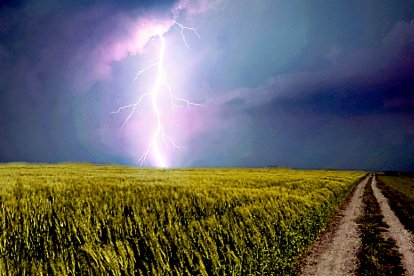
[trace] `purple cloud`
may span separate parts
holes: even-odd
[[[373,86],[396,85],[396,83],[409,80],[414,78],[414,20],[410,22],[398,22],[392,29],[383,39],[381,44],[375,48],[367,48],[348,53],[343,52],[338,45],[333,45],[326,57],[332,64],[328,67],[318,71],[307,71],[278,75],[271,79],[267,83],[257,87],[251,88],[241,88],[231,91],[224,91],[218,96],[210,100],[211,104],[220,105],[233,102],[236,98],[239,102],[244,102],[244,107],[253,107],[268,103],[279,98],[285,98],[300,97],[329,90],[329,88],[352,84],[362,86]]]

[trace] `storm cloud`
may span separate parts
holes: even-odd
[[[287,166],[291,167],[382,170],[387,169],[414,170],[414,5],[408,1],[311,1],[231,1],[223,0],[185,1],[107,1],[12,1],[0,5],[0,161],[62,162],[67,161],[136,164],[142,150],[143,134],[141,128],[148,118],[145,107],[138,111],[125,129],[121,128],[127,114],[110,115],[111,111],[137,100],[137,91],[145,90],[145,76],[141,82],[134,82],[137,71],[151,63],[151,48],[147,45],[154,33],[149,26],[164,29],[172,49],[168,66],[174,89],[181,96],[201,104],[198,108],[181,108],[175,113],[174,137],[183,147],[171,155],[171,166]],[[179,28],[173,24],[175,20],[196,28],[201,37],[188,36],[189,49],[183,44]]]

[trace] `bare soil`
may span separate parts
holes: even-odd
[[[363,209],[362,202],[362,197],[364,190],[369,178],[367,177],[359,183],[347,205],[341,210],[338,217],[332,223],[329,228],[331,231],[323,233],[316,242],[310,254],[305,258],[304,263],[299,274],[306,275],[327,275],[331,276],[342,275],[354,275],[358,266],[357,255],[361,242],[358,232],[358,227],[356,220],[360,215]]]
[[[387,234],[393,239],[395,240],[399,252],[402,256],[402,263],[408,275],[414,275],[414,238],[412,234],[402,225],[400,221],[391,209],[388,203],[388,201],[383,195],[377,185],[375,177],[372,182],[372,187],[374,195],[378,202],[380,206],[381,212],[383,214],[385,222],[389,227]]]

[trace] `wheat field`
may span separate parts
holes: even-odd
[[[175,169],[161,170],[115,166],[80,164],[39,165],[30,164],[0,164],[0,271],[6,275],[148,275],[205,275],[294,274],[299,258],[365,173],[350,171],[305,171],[285,169]]]

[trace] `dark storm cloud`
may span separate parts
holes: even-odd
[[[125,43],[126,37],[131,35],[133,19],[132,15],[139,13],[148,12],[156,13],[156,11],[142,8],[142,2],[133,9],[128,4],[116,5],[108,1],[96,3],[83,2],[77,3],[71,2],[36,1],[27,3],[18,9],[3,9],[1,19],[3,47],[8,51],[11,59],[9,65],[24,75],[31,74],[36,79],[23,82],[29,86],[33,86],[33,80],[40,82],[42,78],[49,80],[49,75],[58,80],[77,84],[79,90],[85,90],[95,81],[107,73],[110,62],[118,60],[127,55],[129,50],[127,46],[117,51],[113,49],[113,43]]]
[[[321,70],[305,71],[278,75],[268,83],[256,88],[245,88],[233,91],[223,95],[214,100],[233,106],[237,103],[246,107],[268,105],[272,103],[281,108],[302,110],[304,108],[314,108],[317,113],[324,112],[347,115],[375,112],[379,113],[390,112],[412,112],[408,107],[412,106],[414,78],[414,21],[409,22],[397,22],[390,32],[383,39],[381,45],[369,48],[361,48],[349,53],[343,53],[335,47],[320,58],[331,64]],[[335,57],[332,56],[332,51],[336,52]]]
[[[127,1],[44,1],[3,1],[0,5],[0,161],[34,161],[38,162],[79,161],[131,163],[128,145],[136,136],[127,137],[120,129],[124,116],[107,116],[114,109],[135,99],[137,89],[130,84],[137,70],[147,63],[143,55],[133,59],[129,57],[143,48],[147,38],[141,31],[147,23],[171,24],[172,17],[178,16],[199,30],[202,38],[191,42],[191,49],[175,56],[181,62],[176,71],[188,74],[181,89],[203,104],[189,121],[191,131],[185,149],[177,153],[175,165],[196,166],[253,166],[276,165],[312,168],[414,169],[414,93],[414,6],[410,0],[395,1],[381,0],[347,1],[303,0],[281,1],[266,0],[252,1],[203,0]],[[175,28],[168,38],[172,43],[181,37]],[[181,71],[185,64],[191,64],[191,71]],[[187,60],[183,57],[193,53],[198,53]]]
[[[126,35],[131,35],[133,21],[137,14],[151,14],[161,16],[169,11],[174,1],[161,1],[156,4],[152,1],[122,1],[122,5],[113,1],[15,1],[3,4],[0,8],[0,147],[0,160],[30,161],[99,160],[100,156],[93,156],[79,143],[76,131],[73,104],[76,95],[84,93],[97,81],[109,75],[111,62],[121,59],[134,49],[124,46],[114,50],[116,43],[127,43]]]
[[[414,108],[414,21],[398,21],[378,43],[369,47],[361,47],[348,52],[336,45],[319,56],[321,66],[318,70],[294,72],[279,75],[268,83],[256,88],[243,88],[226,93],[214,99],[223,111],[221,119],[225,123],[230,114],[240,114],[238,123],[230,122],[229,125],[238,125],[243,134],[237,133],[236,137],[248,136],[248,146],[233,150],[231,154],[240,164],[251,165],[280,165],[313,168],[323,167],[328,168],[403,169],[414,170]],[[232,133],[222,132],[230,140],[235,139]],[[200,160],[200,164],[211,164]]]

